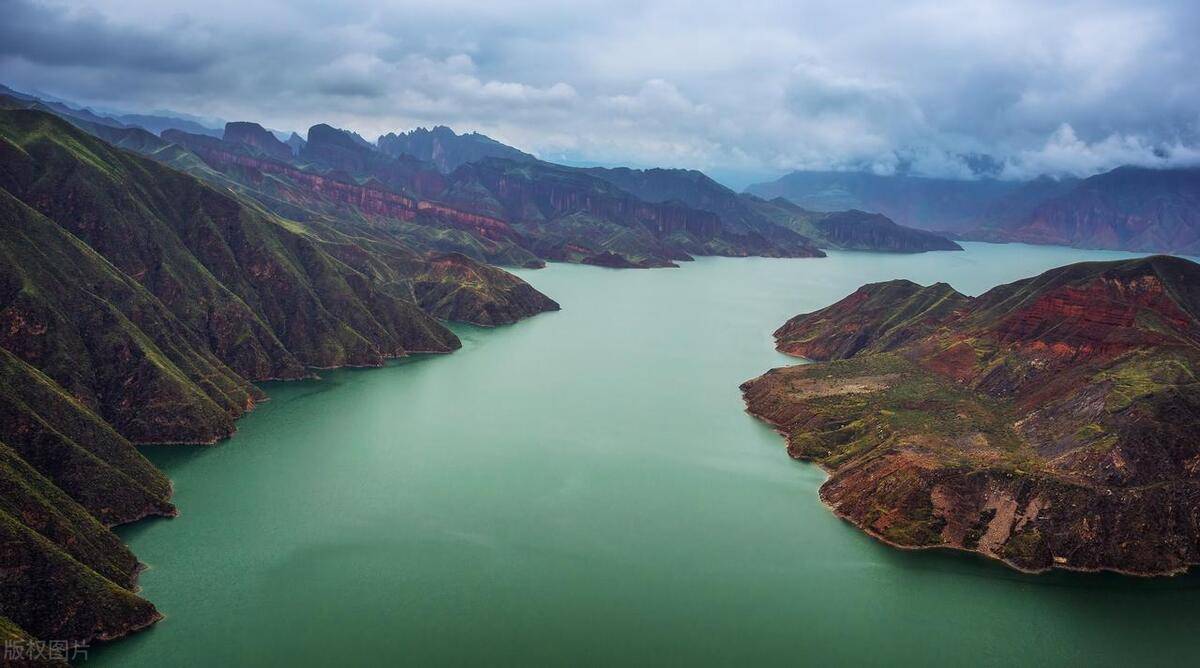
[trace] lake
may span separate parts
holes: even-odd
[[[198,666],[285,663],[301,665],[448,664],[715,664],[750,663],[820,665],[1030,664],[1103,665],[1192,663],[1200,646],[1200,576],[1148,580],[1068,573],[1028,576],[974,555],[941,551],[903,552],[885,547],[829,513],[817,499],[823,471],[787,458],[782,438],[744,412],[738,384],[773,367],[796,362],[773,351],[771,332],[790,316],[829,305],[866,282],[897,278],[948,283],[970,294],[1071,261],[1132,257],[1123,253],[971,243],[965,251],[907,255],[832,253],[826,259],[700,259],[679,269],[615,270],[563,264],[518,273],[561,304],[564,310],[493,330],[458,327],[465,347],[452,355],[413,357],[380,369],[322,372],[322,380],[263,385],[272,398],[241,421],[237,436],[215,447],[149,447],[144,451],[174,479],[180,516],[119,529],[149,570],[141,577],[143,592],[167,617],[151,630],[91,651],[89,665]]]

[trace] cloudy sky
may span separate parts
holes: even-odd
[[[1044,173],[1090,174],[1121,164],[1198,164],[1200,158],[1200,3],[1194,0],[1085,2],[936,0],[908,2],[606,1],[540,2],[388,2],[97,0],[86,2],[0,0],[0,82],[98,106],[134,111],[169,109],[229,120],[258,120],[268,127],[300,131],[320,121],[352,129],[371,139],[384,132],[434,124],[477,130],[548,159],[590,163],[703,168],[735,185],[795,169],[865,169],[949,176],[969,174],[973,156],[990,155],[1003,176],[1015,178]]]

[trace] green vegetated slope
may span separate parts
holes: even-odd
[[[0,479],[0,614],[11,634],[81,643],[119,636],[155,622],[159,613],[135,593],[138,562],[109,527],[151,515],[174,515],[170,482],[135,449],[134,443],[212,443],[233,433],[235,419],[263,397],[252,381],[306,376],[312,366],[379,365],[388,358],[416,352],[450,352],[460,343],[437,318],[501,325],[558,306],[518,278],[461,256],[426,258],[401,245],[349,235],[331,227],[287,220],[162,164],[120,149],[50,114],[35,110],[0,110]],[[135,129],[113,129],[113,137],[140,151],[156,145]]]

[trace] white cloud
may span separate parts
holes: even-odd
[[[1133,135],[1111,134],[1101,140],[1089,143],[1079,138],[1070,124],[1063,124],[1039,148],[1021,151],[1006,164],[1004,174],[1007,178],[1029,178],[1044,174],[1055,175],[1071,175],[1092,174],[1109,170],[1122,165],[1132,165],[1148,167],[1188,167],[1200,165],[1200,148],[1194,145],[1188,146],[1179,142],[1154,144],[1139,136]]]

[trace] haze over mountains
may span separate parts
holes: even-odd
[[[860,208],[881,213],[902,224],[925,229],[949,232],[961,239],[1065,245],[1086,248],[1188,254],[1200,254],[1200,168],[1162,169],[1126,166],[1083,179],[1042,177],[1029,181],[1009,181],[994,179],[958,180],[848,172],[794,172],[772,182],[751,185],[747,191],[765,197],[782,197],[814,211]]]

